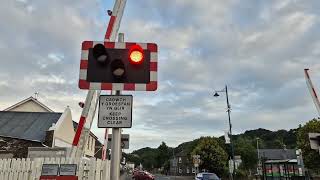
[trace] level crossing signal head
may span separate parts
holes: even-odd
[[[157,45],[153,43],[144,43],[122,42],[106,42],[84,41],[82,44],[79,84],[80,89],[105,90],[128,90],[153,91],[157,89]],[[113,85],[117,83],[117,86]]]

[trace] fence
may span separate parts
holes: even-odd
[[[81,159],[59,158],[39,158],[31,159],[27,158],[25,159],[0,159],[0,180],[39,180],[41,173],[42,168],[42,164],[77,164],[77,175],[79,178],[79,180],[102,180],[109,179],[105,177],[107,177],[110,173],[110,161],[101,161],[103,160],[93,158],[89,159]],[[104,170],[107,169],[107,171]]]

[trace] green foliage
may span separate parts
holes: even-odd
[[[243,169],[246,170],[255,169],[257,162],[257,154],[256,147],[252,145],[252,140],[244,138],[238,138],[236,142],[235,143],[235,154],[241,156]]]
[[[126,159],[126,161],[131,162],[132,162],[136,165],[139,165],[141,162],[140,157],[138,155],[134,154],[129,154],[123,153],[123,155]]]
[[[141,163],[145,169],[150,170],[154,168],[161,168],[163,167],[169,169],[169,160],[172,153],[172,148],[169,148],[163,141],[162,143],[157,149],[148,147],[137,150],[125,155],[127,161],[135,163],[135,165],[139,165]]]
[[[314,119],[305,124],[303,127],[299,128],[297,137],[298,141],[298,146],[302,151],[302,153],[304,161],[305,166],[309,169],[315,172],[320,173],[320,157],[319,152],[316,151],[311,149],[309,140],[308,133],[320,133],[320,121]]]
[[[181,144],[176,148],[174,150],[175,154],[179,153],[179,152],[183,151],[187,153],[187,156],[191,157],[191,154],[193,150],[197,145],[200,142],[201,138],[199,138],[192,141],[186,142],[185,142]]]
[[[152,148],[148,147],[144,148],[134,151],[127,157],[127,161],[134,162],[137,167],[140,163],[141,163],[145,169],[150,170],[152,170],[157,164],[156,160],[157,156],[157,149]]]
[[[243,161],[241,172],[243,174],[247,174],[250,169],[254,171],[257,162],[256,143],[256,138],[259,138],[259,148],[262,149],[266,148],[270,149],[275,148],[282,148],[285,146],[289,149],[293,149],[297,147],[297,142],[296,144],[297,136],[296,138],[298,129],[293,129],[288,131],[284,130],[272,131],[260,128],[260,129],[246,131],[245,133],[237,135],[233,135],[232,138],[234,143],[235,155],[241,155],[242,163]],[[188,157],[190,157],[195,149],[199,147],[202,142],[202,145],[204,141],[212,141],[207,139],[212,139],[219,152],[227,157],[220,160],[223,165],[221,169],[226,168],[227,164],[228,154],[231,155],[230,145],[226,145],[223,135],[219,138],[203,137],[196,139],[192,141],[182,143],[177,148],[171,148],[167,146],[165,142],[161,143],[158,148],[144,148],[134,151],[130,154],[126,154],[127,161],[134,162],[137,166],[142,162],[143,167],[149,170],[155,168],[159,168],[163,167],[165,171],[168,171],[170,167],[169,159],[173,157],[173,153],[177,154],[182,151],[187,154]],[[227,169],[222,170],[227,172]]]
[[[192,155],[200,155],[201,162],[200,167],[201,169],[205,169],[211,171],[209,172],[214,172],[221,176],[225,172],[226,166],[226,164],[228,157],[226,153],[222,147],[219,144],[217,139],[209,137],[203,137],[205,138],[201,138],[199,143],[194,149],[192,152]]]
[[[159,168],[164,167],[164,164],[169,160],[171,152],[169,148],[166,144],[165,142],[161,142],[163,143],[157,148],[156,159],[157,162],[156,163],[157,166],[155,167]]]
[[[280,149],[284,148],[284,146],[289,149],[293,149],[297,147],[296,140],[297,129],[293,129],[288,131],[285,130],[271,131],[264,129],[260,128],[260,129],[245,131],[245,133],[238,135],[233,136],[236,142],[237,140],[238,139],[243,138],[251,141],[252,144],[255,148],[256,144],[256,138],[259,138],[259,148],[262,149]]]
[[[236,171],[235,175],[236,173],[236,179],[244,179],[249,177],[249,174],[245,167],[244,168],[243,164],[241,164]]]

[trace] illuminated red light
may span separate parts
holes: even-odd
[[[142,48],[140,48],[142,47],[138,45],[134,45],[130,48],[129,55],[129,59],[132,64],[141,64],[143,62],[144,58],[144,53]]]

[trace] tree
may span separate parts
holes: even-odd
[[[170,152],[169,148],[166,144],[165,142],[162,142],[160,146],[157,149],[156,162],[157,160],[157,167],[159,168],[163,167],[167,160],[168,161],[170,157]]]
[[[314,119],[310,121],[303,126],[299,128],[297,138],[298,142],[298,146],[302,151],[303,158],[305,166],[309,169],[315,172],[320,173],[320,156],[318,151],[314,150],[311,149],[309,139],[308,133],[320,133],[320,121]]]
[[[221,176],[223,175],[226,169],[226,165],[227,163],[228,157],[226,153],[223,148],[219,145],[218,141],[214,138],[208,137],[203,137],[198,144],[194,149],[192,152],[192,155],[200,155],[201,163],[200,162],[200,167],[201,169],[205,169],[211,172],[213,172]]]
[[[255,168],[257,163],[257,153],[256,149],[252,144],[254,143],[248,139],[242,138],[238,138],[236,142],[235,143],[235,154],[238,155],[238,153],[241,157],[242,163],[242,167],[247,171],[251,170]]]

